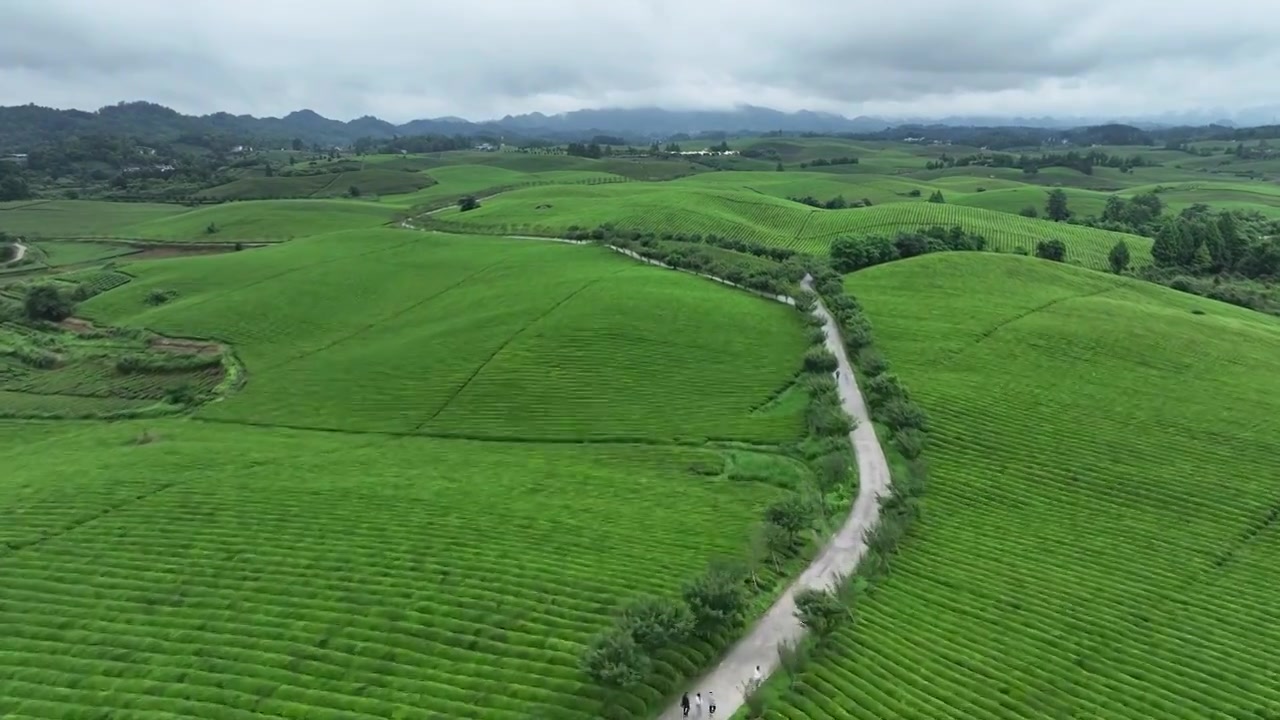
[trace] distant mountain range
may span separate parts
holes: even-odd
[[[1280,106],[1261,107],[1233,113],[1226,112],[1170,114],[1140,118],[951,116],[942,118],[845,116],[811,111],[787,112],[747,105],[724,111],[676,111],[657,108],[589,109],[554,115],[531,113],[478,122],[452,117],[415,120],[397,125],[368,115],[346,122],[326,118],[310,110],[298,110],[280,118],[217,113],[200,116],[183,115],[167,107],[147,102],[129,102],[105,107],[93,112],[47,108],[33,105],[0,107],[0,150],[16,153],[45,142],[83,134],[123,135],[172,142],[184,136],[226,135],[247,141],[286,142],[296,137],[308,143],[347,145],[362,137],[383,139],[395,136],[439,134],[502,137],[509,141],[532,138],[555,140],[583,140],[595,135],[621,136],[629,142],[647,142],[682,134],[692,136],[704,133],[870,133],[901,125],[965,127],[1017,127],[1050,129],[1123,122],[1145,129],[1214,124],[1227,127],[1275,124],[1280,116]]]

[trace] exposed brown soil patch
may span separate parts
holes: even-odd
[[[151,246],[133,246],[140,247],[140,251],[127,256],[128,261],[158,259],[217,254],[235,251],[233,245],[208,245],[194,246],[173,244],[175,245]]]
[[[95,327],[90,321],[80,318],[68,317],[57,324],[63,329],[81,335],[87,335],[99,332],[99,328]]]
[[[197,355],[204,354],[213,354],[222,352],[222,347],[220,343],[190,339],[155,337],[150,340],[149,347],[153,350],[183,354]]]

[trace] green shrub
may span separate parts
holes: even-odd
[[[651,668],[651,661],[635,641],[630,633],[619,628],[615,628],[596,635],[580,659],[580,667],[593,681],[605,687],[619,689],[627,688],[641,681]]]
[[[693,618],[687,606],[668,598],[646,597],[635,600],[624,609],[618,627],[629,633],[638,647],[645,651],[652,652],[674,645],[686,639],[693,630]]]
[[[895,432],[893,441],[895,446],[903,456],[909,459],[916,459],[923,453],[927,439],[927,434],[917,429],[908,427]]]
[[[806,587],[795,595],[796,615],[800,622],[821,640],[827,637],[845,620],[849,618],[851,612],[832,591]]]
[[[115,367],[118,372],[127,374],[134,373],[168,373],[200,370],[220,365],[222,361],[221,355],[213,354],[200,354],[190,355],[184,354],[132,353],[118,357]]]
[[[793,494],[788,497],[774,503],[766,508],[764,515],[765,521],[781,530],[787,541],[787,555],[795,551],[801,533],[812,528],[816,513],[816,509],[813,504],[798,494]]]
[[[823,346],[812,346],[805,354],[803,361],[803,366],[806,372],[820,374],[833,373],[838,367],[838,362],[835,356]]]
[[[735,564],[721,562],[714,564],[701,576],[684,586],[682,596],[692,616],[694,634],[703,639],[709,639],[720,633],[739,627],[743,622],[748,600],[744,583],[749,574],[746,569]]]
[[[894,430],[912,429],[919,430],[928,430],[927,418],[922,408],[911,401],[906,399],[892,399],[882,405],[880,415],[884,423],[890,428]]]
[[[874,378],[887,372],[889,368],[888,362],[880,352],[872,347],[864,347],[859,352],[857,358],[857,363],[859,370],[869,378]]]
[[[152,289],[147,294],[143,302],[150,306],[158,306],[167,302],[177,296],[176,290],[162,289]]]
[[[73,314],[75,306],[69,295],[61,291],[57,286],[50,284],[40,284],[29,287],[25,293],[24,304],[24,311],[27,318],[33,321],[44,321],[57,322],[65,319]]]

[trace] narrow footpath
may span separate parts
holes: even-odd
[[[723,658],[717,667],[688,687],[688,694],[701,693],[705,705],[712,692],[717,704],[717,717],[729,718],[742,707],[745,688],[758,664],[767,678],[778,666],[777,644],[798,639],[805,631],[795,615],[795,594],[803,589],[829,586],[840,576],[850,574],[866,551],[864,534],[878,519],[878,498],[888,493],[890,482],[888,465],[858,387],[834,318],[820,300],[813,313],[823,320],[827,347],[837,359],[839,370],[838,390],[844,409],[857,423],[850,435],[858,465],[858,494],[846,522],[814,561],[737,644]],[[677,700],[660,718],[666,720],[683,717]],[[807,290],[812,290],[812,280],[807,276],[801,284]]]
[[[15,255],[9,262],[9,264],[16,264],[24,259],[28,249],[26,245],[20,242],[14,242],[15,251]]]

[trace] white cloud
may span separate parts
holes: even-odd
[[[856,114],[1134,114],[1217,106],[1239,108],[1272,102],[1269,86],[1280,70],[1280,4],[1265,0],[1217,0],[1211,4],[1136,0],[508,0],[463,3],[411,0],[310,0],[304,4],[273,0],[7,0],[0,28],[0,104],[28,103],[89,109],[123,100],[152,100],[185,112],[225,111],[275,116],[304,107],[341,120],[370,113],[393,121],[444,115],[483,118],[513,113],[610,106],[727,107],[739,103]]]

